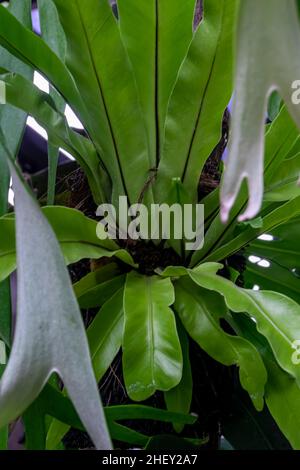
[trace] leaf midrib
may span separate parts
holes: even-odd
[[[111,119],[109,115],[107,104],[104,95],[103,88],[101,83],[101,79],[98,73],[95,62],[93,53],[91,47],[89,38],[82,16],[80,7],[77,0],[76,0],[76,4],[80,22],[84,35],[86,42],[87,48],[91,63],[98,86],[100,94],[103,104],[105,113],[110,131],[111,136],[116,157],[120,176],[124,190],[128,198],[128,193],[121,165],[119,149],[118,148],[116,138],[112,124]],[[108,20],[106,18],[105,22]]]
[[[153,313],[152,292],[152,282],[150,278],[145,278],[146,285],[147,305],[148,328],[149,355],[150,356],[149,363],[150,361],[150,366],[152,382],[153,386],[156,386],[155,375],[154,361],[155,347],[155,338],[153,322],[154,312]]]
[[[159,11],[158,0],[155,0],[155,15],[156,19],[155,28],[155,62],[154,79],[155,95],[154,100],[155,98],[155,121],[156,143],[156,155],[155,159],[156,163],[156,168],[158,168],[160,157],[160,130],[159,107],[159,43],[158,45],[159,39]]]
[[[206,97],[207,92],[210,84],[210,79],[211,79],[217,57],[224,25],[223,26],[224,12],[225,8],[223,2],[222,20],[221,18],[220,27],[218,33],[218,38],[214,55],[211,64],[208,78],[207,79],[202,97],[199,110],[196,121],[195,126],[190,144],[187,157],[186,156],[185,164],[182,176],[182,181],[184,182],[188,168],[192,151],[198,128],[201,118],[202,111]]]

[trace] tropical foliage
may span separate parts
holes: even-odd
[[[242,420],[246,413],[260,430],[257,448],[285,445],[284,434],[293,448],[300,449],[300,371],[297,350],[300,339],[300,306],[298,229],[300,213],[299,171],[300,134],[292,118],[299,124],[299,111],[290,101],[290,82],[297,78],[299,62],[295,59],[300,37],[296,2],[288,0],[235,0],[204,0],[201,21],[195,21],[196,0],[118,0],[114,11],[107,0],[38,0],[42,38],[31,31],[29,0],[11,0],[8,9],[0,5],[0,54],[1,80],[5,83],[7,104],[0,107],[0,334],[10,356],[0,383],[0,446],[7,446],[7,425],[23,414],[27,448],[60,448],[63,437],[71,427],[87,431],[97,448],[110,448],[113,440],[146,447],[152,439],[127,423],[143,419],[170,422],[187,444],[204,445],[206,436],[184,434],[197,418],[190,413],[193,395],[192,346],[195,342],[199,350],[233,371],[232,383],[238,370],[239,385],[235,387],[234,406],[241,405],[236,417]],[[85,173],[95,204],[112,203],[118,208],[119,196],[127,196],[129,203],[205,204],[205,246],[191,253],[177,240],[155,242],[146,240],[130,243],[106,239],[96,221],[75,209],[61,205],[55,187],[59,147],[70,153]],[[41,209],[15,162],[28,114],[47,131],[49,160],[47,206]],[[132,402],[143,402],[163,391],[166,409],[151,408],[147,403],[102,407],[97,386],[121,350],[125,390]],[[229,154],[224,164],[220,158],[227,142],[222,128],[233,89],[235,93]],[[84,259],[93,260],[91,271],[71,286],[67,266]],[[18,308],[13,343],[9,277],[17,268]],[[68,103],[86,129],[84,135],[69,127],[63,111]],[[244,448],[245,444],[232,430],[232,424],[223,419],[221,431],[234,448]],[[270,103],[270,120],[265,126],[268,95],[277,88],[287,105]],[[31,78],[36,70],[50,82],[50,95],[38,89]],[[80,309],[98,309],[85,333]],[[215,161],[214,173],[218,178],[207,192],[203,177]],[[278,444],[271,440],[267,408],[278,426]],[[8,211],[7,201],[10,174],[15,194],[14,213]],[[253,404],[245,411],[243,390],[248,394]],[[236,36],[237,42],[235,89],[233,69]],[[246,177],[249,183],[249,203],[247,211],[247,187],[240,183]],[[220,192],[219,179],[225,166],[224,179]],[[286,51],[296,51],[292,61]]]

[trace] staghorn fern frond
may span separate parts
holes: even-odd
[[[235,89],[232,120],[232,131],[229,143],[229,152],[221,192],[221,218],[223,222],[227,222],[230,211],[234,204],[244,178],[248,181],[249,200],[248,205],[244,213],[238,217],[240,221],[252,218],[257,214],[261,206],[263,195],[264,132],[268,98],[273,91],[277,90],[283,98],[292,117],[300,129],[300,106],[292,102],[293,86],[294,82],[300,78],[300,59],[299,55],[300,29],[296,4],[295,0],[243,0],[240,4],[237,35],[237,50],[235,80]]]

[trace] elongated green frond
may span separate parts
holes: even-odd
[[[275,120],[266,130],[266,140],[264,172],[264,176],[267,186],[272,180],[273,176],[283,161],[289,156],[291,157],[298,152],[297,148],[299,136],[299,132],[295,124],[289,115],[286,107],[283,107]],[[208,253],[212,251],[218,246],[224,245],[226,241],[230,242],[237,226],[237,220],[239,215],[244,209],[247,203],[247,192],[244,185],[232,210],[228,223],[225,226],[220,219],[219,211],[211,223],[206,233],[203,248],[194,254],[193,263],[196,263],[205,258]]]
[[[245,390],[247,390],[256,408],[260,411],[263,407],[263,403],[264,387],[267,379],[267,375],[261,357],[253,345],[242,338],[237,336],[231,336],[223,331],[216,317],[226,317],[226,306],[223,300],[219,295],[200,288],[196,290],[193,281],[187,277],[184,277],[175,283],[175,308],[179,315],[183,324],[191,337],[198,343],[200,347],[216,360],[226,365],[231,365],[235,364],[239,366],[239,373],[241,384]]]
[[[264,337],[257,332],[254,322],[243,316],[234,315],[234,322],[241,334],[255,345],[261,353],[268,372],[268,380],[266,386],[266,392],[265,397],[266,403],[273,417],[278,425],[295,450],[300,448],[299,428],[300,422],[300,389],[295,380],[287,373],[279,367]]]
[[[0,105],[0,126],[6,137],[6,143],[12,155],[16,156],[23,133],[26,121],[26,113],[6,105]],[[10,341],[11,314],[10,301],[10,288],[8,280],[0,284],[0,303],[1,307],[0,320],[0,335],[8,345]],[[7,211],[8,207],[8,192],[10,176],[8,165],[5,159],[0,159],[0,216],[4,215]],[[0,53],[0,67],[12,68],[29,79],[32,77],[32,72],[28,66],[9,54],[6,50],[1,48]],[[30,14],[31,8],[31,2],[28,0],[21,2],[17,0],[11,0],[9,8],[11,13],[29,28],[31,27],[31,18]],[[3,146],[0,141],[0,152],[4,152]]]
[[[187,55],[183,63],[173,92],[170,101],[166,119],[165,140],[162,152],[156,189],[158,199],[163,200],[165,186],[172,177],[179,177],[185,186],[194,202],[197,196],[197,189],[201,172],[206,160],[220,139],[223,113],[230,99],[231,94],[232,56],[232,45],[236,8],[235,0],[224,1],[206,0],[204,4],[204,17],[194,36]]]
[[[111,263],[88,274],[74,285],[74,290],[79,304],[81,308],[93,308],[101,306],[121,288],[124,284],[126,275],[121,273],[121,271],[115,263]]]
[[[299,179],[300,171],[300,153],[291,158],[284,160],[279,167],[276,172],[274,172],[272,179],[269,183],[264,193],[264,200],[272,202],[273,201],[285,201],[293,198],[300,195],[300,189],[297,183]]]
[[[288,222],[300,214],[300,196],[299,196],[289,201],[270,211],[266,216],[261,218],[261,223],[259,227],[253,227],[250,225],[236,237],[232,237],[230,241],[220,246],[216,243],[216,245],[209,255],[205,257],[205,261],[221,261],[225,258],[245,247],[259,236],[274,229]],[[195,262],[199,254],[197,252],[192,260],[192,264]]]
[[[244,282],[244,287],[251,289],[255,286],[263,290],[269,290],[281,293],[300,303],[300,280],[296,272],[293,272],[292,270],[273,261],[269,261],[267,257],[262,257],[264,258],[257,257],[257,262],[263,260],[263,263],[267,263],[267,265],[263,264],[263,266],[253,263],[248,260],[243,274]],[[255,257],[256,257],[255,252],[250,250],[245,253]]]
[[[6,143],[12,155],[16,157],[26,122],[26,113],[7,106],[0,105],[0,126],[2,131],[6,137]],[[11,346],[11,326],[12,322],[11,313],[11,301],[10,280],[7,279],[0,283],[0,337],[4,342],[6,346]],[[5,158],[0,158],[0,216],[7,212],[8,206],[8,193],[10,178],[10,172]],[[17,0],[12,0],[8,7],[9,11],[20,21],[29,28],[31,28],[31,1],[27,0],[20,2]],[[32,72],[29,67],[8,53],[5,49],[1,48],[0,53],[0,67],[12,68],[29,79],[32,77]],[[9,430],[7,425],[0,430],[0,450],[7,449]],[[5,369],[5,364],[0,364],[0,377]],[[5,150],[0,140],[0,151],[2,154]],[[3,342],[0,346],[3,347]]]
[[[57,11],[52,1],[53,0],[38,0],[38,9],[42,36],[44,40],[64,63],[66,51],[66,42],[63,30],[60,24]],[[57,166],[59,153],[59,148],[48,142],[48,181],[47,204],[50,205],[54,204],[55,196],[55,190]],[[56,90],[52,86],[50,90],[50,95],[54,101],[57,109],[62,112],[64,111],[66,105],[64,100]]]
[[[189,273],[192,279],[200,286],[220,293],[224,298],[227,305],[232,311],[239,312],[245,312],[254,317],[257,323],[257,329],[268,341],[279,365],[300,383],[300,371],[298,366],[292,359],[295,341],[298,341],[300,337],[300,323],[299,319],[300,311],[300,307],[297,303],[285,296],[276,292],[268,291],[256,291],[238,288],[230,281],[215,274],[210,274],[205,272],[205,263]],[[216,272],[220,266],[216,265]]]
[[[176,328],[175,318],[170,306],[174,301],[174,294],[173,287],[169,279],[162,279],[157,276],[149,277],[132,272],[127,277],[124,295],[124,307],[125,321],[123,342],[122,346],[123,352],[123,369],[126,388],[129,395],[132,399],[140,401],[149,397],[157,390],[167,391],[179,383],[182,373],[182,354]],[[137,291],[139,295],[137,300]]]
[[[179,319],[177,322],[177,329],[181,345],[183,360],[183,368],[181,381],[177,386],[164,393],[165,402],[168,410],[179,413],[188,414],[191,406],[193,393],[193,382],[191,366],[189,355],[189,340],[186,332]],[[184,425],[175,421],[173,424],[175,431],[179,433],[184,429]]]
[[[91,0],[84,2],[77,0],[69,2],[62,0],[54,0],[67,38],[67,53],[66,62],[72,74],[93,119],[93,132],[92,136],[106,168],[113,181],[116,197],[123,194],[127,194],[132,202],[137,202],[148,176],[148,172],[151,166],[148,160],[148,147],[143,118],[139,104],[136,86],[128,58],[122,42],[118,25],[107,0]]]
[[[62,147],[73,155],[84,170],[90,184],[94,197],[97,202],[102,202],[104,198],[102,186],[99,183],[99,178],[101,182],[101,172],[100,161],[93,145],[89,140],[69,128],[66,119],[63,114],[56,110],[55,104],[48,94],[44,93],[27,80],[20,76],[15,74],[5,74],[0,77],[6,85],[6,98],[8,103],[27,112],[36,119],[41,126],[46,129],[50,142],[58,146]],[[22,88],[23,94],[19,93]]]
[[[53,229],[60,244],[63,255],[67,264],[75,263],[81,259],[86,258],[97,259],[103,257],[110,257],[115,256],[132,265],[134,264],[130,255],[124,250],[119,250],[117,245],[111,240],[102,240],[98,238],[96,231],[101,230],[101,226],[97,228],[97,222],[86,217],[80,212],[73,209],[57,206],[44,208],[43,211]],[[14,231],[15,231],[15,222],[13,218],[5,217],[0,219],[0,280],[4,280],[16,267],[16,251]]]
[[[179,68],[187,52],[189,44],[192,38],[193,26],[193,19],[195,7],[195,0],[148,0],[144,2],[137,0],[118,0],[119,21],[122,35],[133,66],[138,87],[142,108],[147,126],[151,164],[155,168],[158,164],[163,142],[165,121],[168,103],[173,88],[175,83]]]
[[[63,62],[65,61],[66,51],[66,39],[61,25],[59,19],[58,15],[57,10],[52,0],[38,0],[38,9],[41,28],[42,37],[48,45],[57,55]]]
[[[246,248],[245,253],[245,257],[255,256],[256,263],[248,261],[246,266],[246,270],[244,274],[245,286],[250,288],[257,284],[261,289],[268,289],[282,293],[293,299],[300,303],[300,281],[299,277],[300,267],[299,239],[300,235],[299,230],[299,217],[296,217],[270,231],[266,239],[257,239]],[[268,268],[257,264],[260,259],[267,260],[269,264]]]
[[[255,240],[250,246],[248,250],[249,254],[256,254],[259,256],[268,258],[268,259],[288,268],[292,270],[293,268],[300,269],[300,255],[299,250],[300,228],[300,217],[289,218],[291,219],[272,230],[267,232],[272,235],[273,239],[263,240],[264,239]]]
[[[88,115],[86,108],[78,91],[73,78],[65,65],[46,43],[39,37],[21,24],[7,9],[0,5],[0,44],[12,54],[46,77],[58,90],[77,114],[81,121],[86,124],[86,119]],[[14,66],[10,71],[15,71]]]

